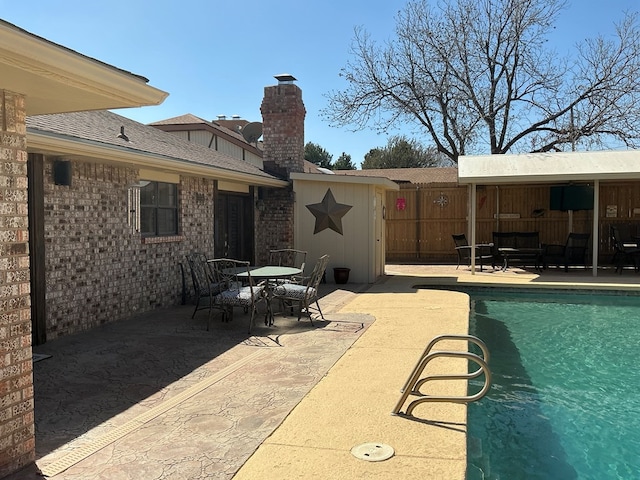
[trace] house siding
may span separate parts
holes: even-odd
[[[235,144],[229,141],[222,138],[218,138],[217,143],[217,151],[221,153],[238,159],[243,160],[243,147]]]
[[[296,194],[296,222],[295,227],[296,247],[308,251],[307,262],[311,266],[323,255],[328,253],[327,280],[333,281],[333,268],[350,268],[349,282],[358,283],[373,283],[376,279],[376,248],[379,237],[375,229],[376,223],[375,188],[368,184],[332,182],[332,179],[344,180],[339,175],[325,175],[322,181],[314,180],[294,180],[294,187]],[[342,234],[328,228],[315,232],[316,218],[306,206],[321,203],[330,189],[336,202],[351,207],[340,220]],[[385,262],[383,257],[380,261]]]
[[[190,141],[201,145],[237,159],[242,160],[255,166],[262,169],[263,165],[262,156],[256,154],[251,151],[246,149],[247,144],[240,140],[232,141],[226,139],[207,130],[173,130],[168,130],[172,135],[176,135],[186,141]],[[162,126],[156,126],[159,128]]]
[[[28,248],[27,168],[25,112],[25,97],[8,91],[0,91],[0,297],[0,478],[35,460],[34,407],[31,347],[30,283]]]
[[[70,186],[55,185],[53,178],[53,158],[45,161],[45,254],[46,262],[47,340],[92,328],[101,324],[129,318],[134,314],[178,304],[182,301],[182,272],[180,265],[188,251],[197,250],[210,254],[213,250],[213,181],[182,176],[179,186],[179,235],[174,237],[158,237],[145,239],[129,225],[128,188],[139,180],[137,169],[91,162],[72,161],[72,181]]]

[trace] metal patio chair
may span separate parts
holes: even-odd
[[[621,236],[619,228],[617,225],[610,225],[610,235],[614,250],[614,254],[612,258],[612,263],[614,264],[616,273],[620,273],[621,274],[625,266],[633,266],[636,272],[640,270],[640,248],[638,243],[626,240]]]
[[[308,316],[313,326],[313,320],[311,310],[317,310],[321,318],[325,319],[318,302],[318,290],[320,282],[327,267],[329,259],[329,255],[324,255],[318,259],[306,284],[286,283],[276,286],[273,291],[273,298],[283,301],[286,304],[297,304],[298,308],[298,320],[300,320],[303,313]]]
[[[194,318],[198,310],[208,308],[209,314],[207,324],[207,330],[209,330],[213,312],[216,307],[214,301],[214,297],[222,290],[223,286],[209,266],[206,255],[199,252],[195,252],[185,255],[190,268],[195,297],[196,304],[191,318]]]
[[[461,264],[466,264],[471,267],[471,247],[468,242],[465,234],[453,234],[452,237],[454,241],[456,251],[458,259],[458,264],[456,268],[457,270]],[[494,260],[494,256],[491,251],[491,245],[486,245],[482,244],[480,245],[476,245],[475,252],[475,260],[479,263],[481,272],[486,260],[491,260],[491,264],[495,269]]]
[[[304,274],[307,252],[300,250],[287,248],[285,249],[278,249],[270,250],[269,259],[269,265],[284,266],[300,268],[302,273],[285,280],[280,279],[275,283],[285,283],[289,281],[296,283],[304,283],[305,278]]]
[[[219,280],[225,287],[214,298],[214,303],[225,311],[225,320],[231,320],[233,317],[233,310],[236,306],[244,308],[246,312],[250,312],[250,318],[248,332],[250,335],[254,325],[255,317],[258,312],[257,307],[261,302],[265,302],[267,306],[267,312],[264,317],[266,322],[270,307],[267,301],[264,285],[255,284],[254,280],[251,276],[251,271],[249,262],[231,259],[213,259],[208,261]]]
[[[564,245],[556,244],[549,244],[544,246],[543,261],[545,270],[548,265],[564,266],[564,271],[568,272],[569,266],[582,266],[587,268],[587,257],[588,245],[590,233],[570,233]]]

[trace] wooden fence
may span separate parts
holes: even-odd
[[[468,233],[467,217],[468,213],[469,187],[452,184],[427,185],[409,184],[402,185],[400,191],[388,191],[387,196],[386,229],[386,259],[392,262],[449,263],[456,260],[452,234]],[[540,242],[548,244],[564,244],[568,235],[571,220],[574,232],[592,233],[593,209],[571,212],[550,210],[550,185],[477,186],[477,212],[476,239],[478,243],[492,242],[492,231],[536,231],[540,233]],[[599,250],[600,264],[605,264],[613,254],[609,231],[610,224],[616,224],[631,235],[640,234],[640,182],[616,183],[600,183],[599,226]]]

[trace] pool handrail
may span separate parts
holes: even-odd
[[[402,394],[400,399],[393,410],[392,414],[401,414],[401,409],[410,395],[421,397],[410,402],[404,415],[410,416],[417,405],[426,402],[444,402],[467,403],[479,400],[489,391],[491,384],[491,373],[488,365],[489,357],[489,352],[484,342],[476,337],[468,335],[441,335],[434,338],[426,347],[401,390]],[[485,377],[485,381],[481,390],[473,395],[456,396],[442,395],[427,395],[420,392],[420,388],[429,381],[462,379],[469,380],[481,376],[483,373]],[[473,372],[461,374],[445,374],[431,375],[421,378],[423,372],[429,362],[439,357],[464,358],[475,363],[480,367]],[[476,344],[482,352],[482,357],[468,351],[431,351],[436,344],[444,340],[464,340]]]

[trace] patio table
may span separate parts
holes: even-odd
[[[501,247],[497,250],[503,258],[503,264],[502,271],[506,271],[509,266],[509,262],[510,258],[530,258],[534,260],[535,264],[535,270],[540,272],[541,270],[540,265],[544,249],[540,248],[519,248]]]
[[[271,327],[274,323],[274,315],[271,303],[271,299],[273,293],[271,288],[272,284],[269,280],[274,280],[290,278],[296,275],[302,274],[302,270],[300,268],[283,266],[268,265],[260,267],[250,268],[251,277],[260,280],[266,280],[265,285],[265,290],[267,306],[268,324]],[[238,274],[238,278],[247,277],[247,272]]]
[[[287,278],[303,273],[300,268],[292,267],[266,265],[268,266],[256,267],[250,267],[250,271],[251,277],[260,280],[278,279]],[[240,272],[237,277],[247,277],[247,272]]]
[[[302,270],[296,267],[292,267],[271,265],[257,267],[249,267],[251,278],[257,280],[266,280],[265,287],[267,306],[268,325],[272,326],[274,322],[274,316],[271,304],[272,291],[269,280],[273,280],[289,278],[298,275],[302,274]],[[246,270],[242,269],[242,271],[237,272],[237,278],[247,278],[248,274]]]

